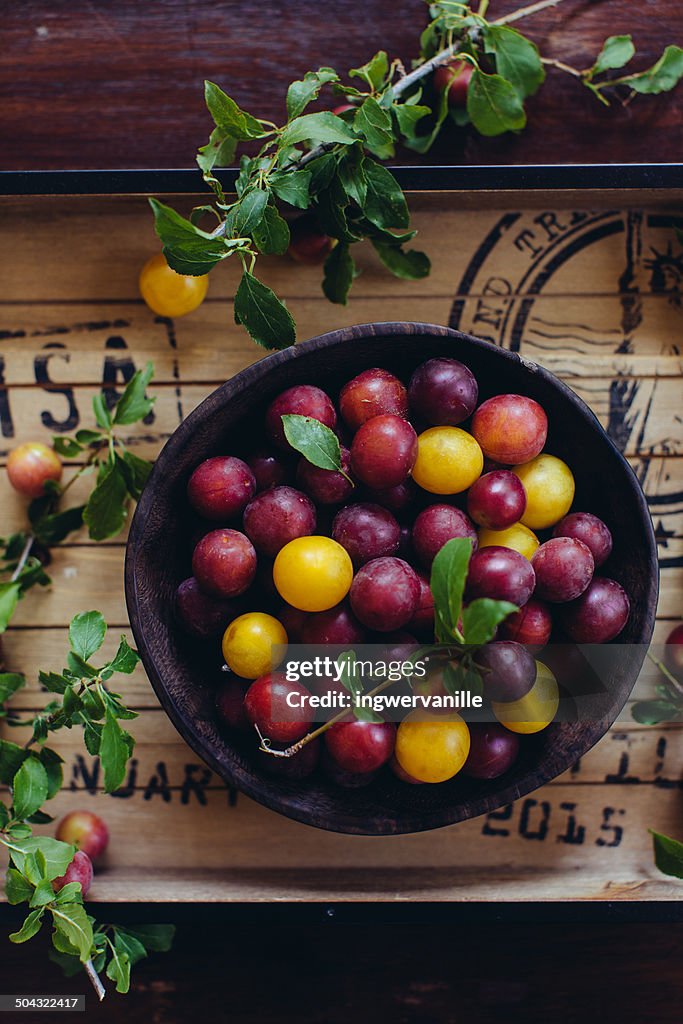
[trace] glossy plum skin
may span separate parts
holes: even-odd
[[[496,723],[470,723],[470,751],[462,773],[473,778],[487,780],[498,778],[510,769],[517,759],[520,745],[519,736]]]
[[[306,265],[321,265],[332,250],[334,244],[333,239],[321,232],[314,217],[309,215],[300,216],[290,224],[290,242],[287,253],[294,261]]]
[[[490,546],[479,550],[474,553],[470,562],[466,591],[469,600],[484,597],[509,601],[521,607],[526,604],[533,592],[535,584],[535,574],[531,564],[525,557],[512,549],[496,546]]]
[[[395,415],[387,414],[373,417],[361,426],[355,434],[351,448],[351,467],[358,479],[372,489],[379,490],[396,487],[405,481],[414,466],[417,455],[417,436],[412,426],[404,419]]]
[[[377,415],[390,414],[406,418],[408,411],[408,397],[406,388],[401,381],[387,370],[379,368],[371,368],[361,373],[344,385],[339,396],[339,406],[341,415],[347,426],[354,432],[366,422]]]
[[[52,882],[53,889],[57,892],[64,886],[71,882],[80,882],[83,896],[85,899],[90,889],[93,878],[93,868],[91,860],[85,852],[81,850],[77,850],[71,862],[68,866],[64,875],[54,879]]]
[[[571,639],[580,644],[599,644],[606,643],[617,637],[627,623],[630,612],[630,602],[626,593],[619,583],[607,578],[595,577],[581,596],[576,600],[559,608],[560,620],[565,631]]]
[[[73,845],[94,860],[102,856],[107,848],[109,840],[109,832],[106,824],[101,817],[89,811],[73,811],[66,815],[58,824],[55,835],[58,840]]]
[[[350,452],[346,446],[340,445],[341,463],[343,472],[322,469],[315,466],[302,456],[297,468],[297,482],[303,491],[314,501],[322,505],[329,505],[340,504],[350,499],[354,492],[354,486],[351,476]]]
[[[531,598],[527,603],[516,612],[507,617],[498,628],[498,637],[503,640],[514,640],[530,649],[541,650],[549,641],[552,633],[553,623],[551,611],[545,603],[535,598]]]
[[[241,459],[230,456],[216,456],[203,461],[193,472],[188,483],[187,493],[189,502],[196,512],[206,519],[217,521],[227,521],[239,515],[256,492],[256,479],[250,467]]]
[[[409,564],[395,557],[383,557],[368,562],[357,573],[353,581],[349,595],[352,610],[361,623],[377,632],[392,632],[400,629],[412,619],[417,609],[420,593],[420,584],[416,573]]]
[[[326,747],[333,759],[342,770],[363,775],[375,771],[390,760],[394,750],[396,733],[396,726],[390,722],[373,723],[354,719],[346,719],[331,726],[325,734]]]
[[[272,401],[267,410],[265,420],[265,429],[268,439],[280,449],[291,453],[293,450],[285,438],[281,415],[292,414],[310,417],[318,420],[333,431],[337,421],[335,408],[329,396],[318,387],[311,385],[296,385],[281,393]]]
[[[367,637],[367,631],[352,613],[347,601],[343,601],[338,605],[326,611],[308,614],[301,631],[301,643],[315,645],[331,644],[336,645],[346,645],[361,644],[365,642]]]
[[[553,529],[553,537],[571,537],[584,543],[590,550],[593,556],[595,567],[600,567],[608,558],[612,551],[613,541],[610,530],[602,520],[590,513],[575,512],[565,516]]]
[[[457,426],[471,415],[476,406],[478,397],[478,386],[475,378],[469,369],[457,360],[448,358],[433,358],[418,367],[412,375],[409,387],[409,399],[411,407],[420,418],[431,425],[439,426],[444,425]]]
[[[243,522],[244,530],[258,552],[273,559],[285,544],[296,538],[313,534],[316,527],[316,515],[315,506],[308,496],[292,487],[281,485],[260,493],[248,504],[244,512]]]
[[[667,637],[665,652],[665,659],[667,666],[674,674],[679,675],[683,674],[683,624],[674,627]]]
[[[241,678],[232,674],[227,680],[221,683],[216,692],[215,703],[218,719],[229,727],[241,731],[251,730],[252,726],[247,716],[244,703],[246,694],[251,685],[251,680]]]
[[[420,589],[416,611],[408,624],[409,628],[413,630],[421,636],[429,636],[433,633],[434,625],[434,600],[428,575],[423,572],[417,572]]]
[[[456,108],[464,109],[467,104],[467,95],[470,81],[473,71],[472,65],[461,61],[454,64],[439,66],[435,71],[433,77],[434,88],[440,93],[448,89],[448,106]]]
[[[257,451],[245,459],[254,476],[256,481],[257,492],[286,483],[289,474],[287,465],[279,455],[265,448]]]
[[[499,530],[507,529],[520,521],[526,508],[526,495],[523,485],[517,476],[508,470],[495,470],[481,476],[470,488],[467,498],[467,508],[469,516],[480,526],[488,529]]]
[[[288,695],[297,695],[297,699],[309,697],[309,691],[300,683],[287,681],[285,673],[271,672],[255,680],[248,689],[244,702],[245,712],[250,722],[258,728],[263,736],[278,743],[291,744],[302,738],[310,729],[314,716],[309,704],[299,708],[288,707],[287,699]]]
[[[594,569],[594,561],[590,549],[582,542],[570,537],[557,537],[547,541],[538,548],[532,559],[532,565],[536,574],[536,596],[544,600],[555,603],[574,601],[585,591],[593,577]]]
[[[222,598],[237,597],[246,591],[254,580],[257,567],[257,559],[255,550],[249,538],[239,531],[228,529],[217,529],[205,535],[195,547],[192,559],[193,575],[202,589],[211,596]]]
[[[200,639],[208,639],[221,636],[228,622],[239,613],[238,605],[232,600],[224,600],[212,597],[204,592],[194,577],[189,577],[180,584],[176,592],[175,607],[176,619],[187,633]]]
[[[62,476],[63,468],[60,458],[53,449],[41,442],[25,442],[12,449],[8,455],[6,468],[10,483],[17,492],[32,499],[39,498],[45,494],[45,485],[47,481],[59,482]]]
[[[514,641],[494,641],[484,646],[477,652],[475,662],[484,669],[482,677],[486,698],[493,701],[516,701],[530,691],[536,679],[537,672],[535,659],[522,645]]]
[[[415,502],[417,495],[417,489],[412,480],[408,479],[393,487],[380,490],[367,490],[367,496],[370,502],[386,508],[395,513],[404,512]]]
[[[450,505],[438,503],[427,507],[421,511],[415,520],[412,533],[412,542],[418,561],[429,570],[436,555],[449,540],[456,538],[471,538],[473,551],[477,546],[477,533],[473,524],[465,513]]]
[[[376,558],[396,554],[400,539],[400,527],[393,515],[386,509],[370,503],[359,503],[347,506],[337,513],[332,525],[332,538],[345,548],[357,568]]]
[[[485,456],[504,465],[518,465],[531,461],[541,452],[546,442],[548,426],[547,416],[541,406],[531,398],[513,394],[505,394],[490,398],[478,407],[472,421],[472,431]]]
[[[358,789],[369,785],[376,779],[379,769],[362,773],[344,770],[331,754],[326,744],[323,744],[320,760],[321,769],[326,777],[336,786],[346,789]]]

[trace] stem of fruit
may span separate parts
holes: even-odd
[[[512,12],[490,23],[497,26],[509,24],[516,21],[534,14],[544,9],[556,6],[564,0],[539,0],[539,2]]]
[[[657,658],[648,650],[647,656],[674,689],[679,696],[683,696],[683,684],[673,675],[662,661]]]
[[[332,726],[347,717],[353,706],[352,705],[338,713],[315,730],[309,733],[300,740],[284,750],[274,750],[270,745],[270,740],[263,737],[257,726],[256,728],[260,741],[260,750],[275,757],[288,758],[294,756],[310,742],[326,732]],[[387,679],[363,696],[372,697],[390,686],[395,684],[396,680]]]
[[[104,999],[106,992],[103,984],[98,974],[93,965],[92,960],[88,959],[84,964],[84,969],[97,995],[100,1002]]]
[[[33,534],[29,534],[28,536],[16,567],[9,580],[12,582],[16,581],[24,568],[30,554],[35,538]]]

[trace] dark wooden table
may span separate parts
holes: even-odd
[[[408,62],[417,53],[417,40],[428,13],[419,0],[345,0],[316,5],[307,0],[263,0],[259,3],[234,0],[158,0],[150,5],[133,0],[26,0],[19,4],[1,3],[3,36],[0,64],[0,169],[192,167],[196,148],[208,136],[209,124],[201,93],[205,77],[220,83],[244,108],[276,121],[283,118],[285,86],[308,69],[328,64],[344,71],[363,62],[380,47]],[[683,118],[683,90],[608,111],[567,75],[552,69],[542,92],[529,103],[529,128],[520,135],[488,140],[453,129],[422,162],[461,163],[663,162],[681,160],[680,124]],[[589,66],[606,35],[632,32],[638,51],[635,68],[650,66],[668,42],[683,43],[683,5],[652,0],[566,0],[522,23],[547,55],[580,67]],[[490,13],[494,16],[523,6],[521,0],[492,0]],[[416,162],[415,154],[402,154],[403,162]]]

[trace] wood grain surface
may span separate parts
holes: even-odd
[[[417,40],[426,20],[426,6],[418,0],[337,0],[333,8],[319,9],[304,0],[264,0],[260,4],[225,0],[161,0],[151,4],[120,0],[114,4],[101,0],[26,0],[19,4],[2,3],[3,45],[0,57],[0,165],[3,169],[191,167],[197,147],[208,137],[209,123],[201,95],[205,77],[220,83],[247,111],[281,121],[287,84],[308,69],[330,64],[343,71],[364,62],[380,47],[408,62],[417,54]],[[487,140],[468,132],[448,131],[427,157],[401,152],[400,161],[450,164],[465,163],[661,162],[681,160],[679,124],[683,113],[683,90],[607,110],[568,75],[551,69],[546,85],[529,104],[529,127],[522,134]],[[650,0],[635,4],[627,0],[565,0],[559,8],[546,10],[524,24],[547,57],[560,58],[582,69],[590,64],[608,34],[632,32],[638,48],[637,69],[652,65],[667,43],[683,44],[683,7]],[[492,0],[490,17],[523,7],[521,0]]]
[[[75,807],[96,808],[112,826],[109,856],[92,889],[95,900],[128,901],[433,900],[677,900],[680,884],[655,872],[647,828],[683,833],[683,730],[678,725],[649,729],[636,726],[626,712],[602,742],[559,780],[493,815],[433,833],[380,840],[327,834],[285,820],[224,788],[177,737],[140,670],[123,685],[126,698],[144,714],[132,726],[139,741],[129,775],[119,795],[104,796],[97,761],[84,754],[75,733],[58,737],[66,763],[65,787],[53,804],[56,814]],[[361,249],[362,273],[348,308],[332,307],[320,298],[318,271],[282,261],[264,261],[266,279],[288,299],[304,338],[345,324],[400,317],[454,323],[552,367],[590,402],[641,475],[659,540],[662,583],[656,641],[662,643],[674,622],[683,619],[683,438],[680,421],[681,252],[673,237],[676,210],[622,211],[457,210],[446,199],[411,198],[419,242],[434,259],[434,275],[420,283],[395,282]],[[152,456],[185,414],[218,384],[261,355],[232,323],[230,267],[213,274],[209,299],[197,312],[172,324],[157,320],[137,298],[136,273],[156,245],[144,199],[5,203],[3,212],[3,293],[0,297],[0,461],[17,441],[92,423],[89,399],[99,386],[120,387],[125,375],[151,357],[157,366],[155,420],[130,437],[135,449]],[[32,675],[61,661],[69,618],[76,611],[99,606],[112,626],[110,646],[127,626],[123,599],[123,539],[97,547],[80,535],[53,552],[54,589],[28,595],[4,641],[8,664]],[[8,529],[21,524],[22,505],[1,482],[0,517]],[[32,709],[42,700],[34,680],[17,705]],[[640,679],[634,697],[652,693],[652,672]],[[507,319],[497,313],[500,303],[513,308]]]

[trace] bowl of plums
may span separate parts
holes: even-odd
[[[177,428],[157,460],[132,522],[126,561],[126,592],[131,624],[143,663],[162,705],[183,738],[221,779],[275,811],[325,830],[388,836],[450,825],[510,803],[570,768],[609,728],[629,698],[653,631],[658,584],[655,537],[644,496],[631,468],[583,401],[553,374],[512,352],[441,326],[415,323],[381,323],[344,328],[265,357],[218,388]]]

